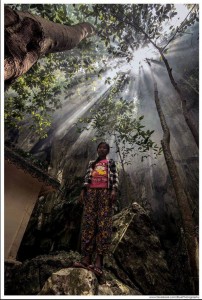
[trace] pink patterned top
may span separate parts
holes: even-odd
[[[89,188],[108,188],[108,161],[107,159],[103,159],[96,164],[94,169],[92,173],[92,178],[91,182],[89,186]]]

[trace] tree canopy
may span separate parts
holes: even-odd
[[[64,52],[51,54],[47,54],[36,62],[31,69],[12,84],[5,94],[5,124],[9,127],[18,127],[23,124],[28,118],[30,127],[42,137],[45,137],[47,130],[51,124],[51,118],[53,111],[61,106],[61,96],[64,90],[70,88],[84,76],[87,82],[92,82],[92,76],[97,76],[101,81],[103,72],[110,66],[109,62],[119,59],[118,64],[122,65],[136,59],[136,50],[150,44],[165,53],[169,46],[170,42],[177,38],[185,32],[189,31],[189,27],[198,21],[198,4],[193,4],[187,5],[188,10],[187,14],[181,24],[177,26],[168,24],[178,13],[174,4],[115,4],[111,5],[95,4],[71,4],[67,5],[63,4],[18,4],[8,6],[12,9],[17,9],[25,13],[29,12],[35,16],[39,16],[47,20],[69,26],[83,22],[89,22],[96,30],[96,35],[81,41],[75,49],[71,50],[67,56]],[[107,85],[113,78],[108,78],[105,82]]]

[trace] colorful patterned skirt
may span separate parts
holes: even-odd
[[[110,198],[110,193],[111,193],[108,189],[102,188],[92,188],[87,190],[84,202],[84,209],[82,223],[81,246],[81,250],[83,255],[90,255],[94,253],[104,255],[108,253],[111,242],[112,226],[112,217],[113,213],[112,202]]]

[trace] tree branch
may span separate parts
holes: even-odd
[[[28,71],[40,57],[47,53],[60,52],[72,49],[78,45],[80,41],[95,34],[95,30],[92,24],[86,22],[77,24],[72,26],[68,26],[50,21],[37,16],[35,16],[27,12],[17,11],[13,11],[10,7],[6,6],[5,9],[5,45],[6,43],[5,52],[5,80],[12,81]]]
[[[178,33],[179,33],[181,29],[182,29],[185,24],[184,24],[186,21],[188,17],[195,7],[197,5],[195,4],[189,12],[185,18],[182,22],[180,26],[178,27],[177,27],[176,31],[171,38],[167,43],[162,49],[162,51],[164,51],[168,45],[169,45],[172,40],[174,40],[174,39],[177,34]]]

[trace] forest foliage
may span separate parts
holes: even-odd
[[[68,56],[66,52],[50,54],[46,55],[41,59],[24,75],[14,82],[10,88],[5,92],[5,124],[7,128],[19,128],[28,122],[31,129],[42,138],[47,137],[47,130],[51,127],[52,116],[54,111],[61,107],[61,100],[65,91],[74,86],[81,76],[86,80],[87,84],[92,84],[92,75],[97,76],[97,80],[101,80],[103,73],[107,67],[109,61],[118,58],[128,62],[135,59],[136,50],[150,44],[154,45],[165,53],[168,50],[170,42],[186,32],[189,31],[189,27],[198,21],[198,5],[187,4],[189,12],[180,26],[176,27],[173,25],[165,27],[177,14],[176,8],[174,4],[120,4],[107,5],[99,4],[16,4],[10,6],[10,8],[28,11],[33,14],[41,16],[55,22],[67,25],[72,25],[81,22],[87,21],[94,25],[96,29],[96,35],[81,42],[77,48],[69,51]],[[106,78],[105,84],[109,84],[114,78]],[[146,141],[150,141],[151,131],[148,131],[150,135]]]

